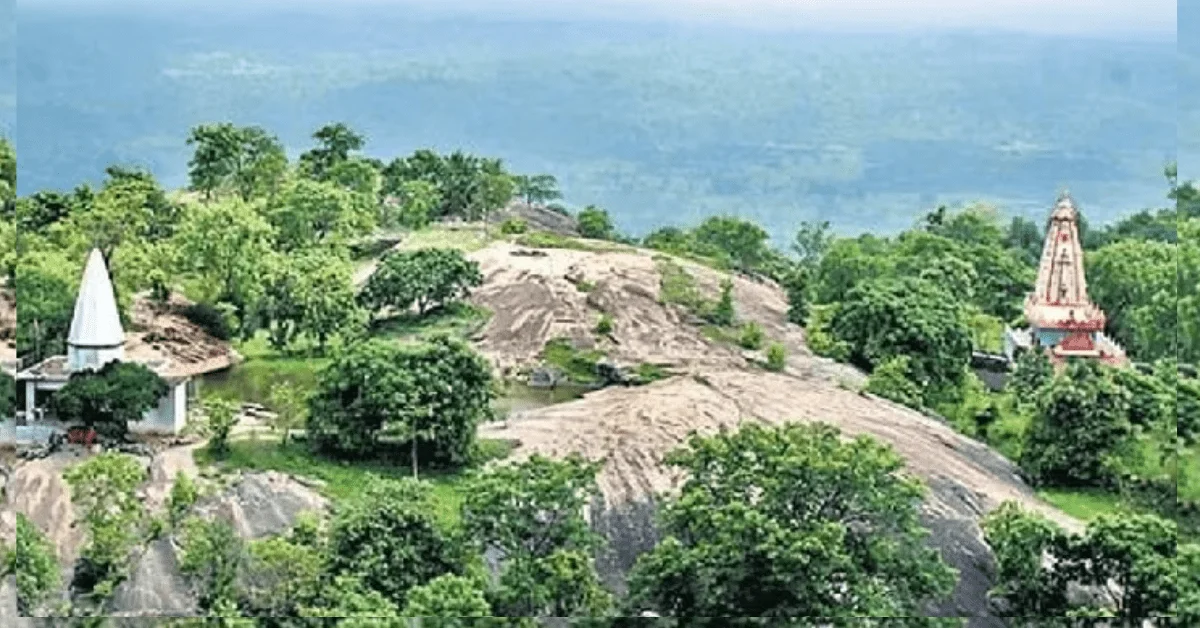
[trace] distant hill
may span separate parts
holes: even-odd
[[[606,206],[623,229],[639,234],[660,224],[686,222],[717,212],[743,213],[784,236],[804,219],[826,216],[841,230],[899,230],[937,203],[987,199],[1015,212],[1041,217],[1061,187],[1068,187],[1095,221],[1165,202],[1162,163],[1176,154],[1176,58],[1175,42],[1125,42],[1009,35],[846,35],[755,32],[679,26],[575,22],[418,19],[385,7],[327,15],[271,12],[222,17],[163,11],[130,14],[42,9],[18,7],[20,189],[25,193],[99,179],[106,164],[124,162],[149,166],[170,186],[186,182],[186,129],[200,122],[227,119],[264,125],[280,135],[294,155],[306,148],[310,131],[330,120],[343,120],[369,135],[368,152],[387,159],[425,145],[447,151],[458,147],[505,158],[514,170],[556,173],[570,202]]]

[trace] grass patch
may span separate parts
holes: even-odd
[[[640,363],[635,370],[635,375],[639,384],[647,384],[664,379],[672,375],[659,365],[648,363]]]
[[[1132,511],[1123,502],[1119,495],[1096,489],[1048,489],[1037,491],[1039,497],[1064,512],[1082,521],[1087,522],[1103,514],[1109,514]]]
[[[586,280],[582,280],[575,284],[576,289],[580,292],[588,293],[593,291],[596,287],[596,283],[591,281]]]
[[[243,439],[231,441],[229,454],[217,461],[205,447],[195,451],[197,464],[214,466],[223,470],[274,471],[324,482],[320,492],[335,502],[357,498],[362,494],[371,475],[392,479],[411,477],[411,470],[405,463],[395,464],[378,461],[340,461],[313,454],[304,444],[293,444],[283,449],[276,440],[261,437],[255,440]],[[422,471],[419,476],[433,485],[432,499],[437,519],[444,524],[451,526],[459,524],[464,497],[463,488],[465,476],[463,472],[430,472]],[[505,441],[482,440],[478,442],[480,462],[507,457],[513,447]]]
[[[556,338],[547,342],[542,352],[542,359],[546,364],[560,369],[571,382],[586,384],[596,383],[599,379],[596,372],[597,363],[605,357],[604,352],[599,350],[583,350],[576,348],[568,338]]]
[[[463,302],[454,302],[440,309],[421,316],[408,312],[376,321],[372,326],[372,335],[385,338],[409,339],[420,338],[437,333],[447,333],[465,338],[474,334],[485,325],[492,315],[488,309]]]
[[[701,334],[711,342],[723,344],[737,345],[740,340],[740,331],[736,329],[710,324],[706,324],[701,329]]]
[[[408,233],[400,243],[398,250],[414,250],[428,248],[456,249],[468,253],[482,249],[488,244],[481,227],[450,228],[443,225],[434,225],[428,228]]]
[[[548,248],[569,249],[596,252],[606,252],[626,250],[628,248],[618,244],[579,239],[550,232],[539,231],[520,235],[513,240],[515,244],[531,248]]]

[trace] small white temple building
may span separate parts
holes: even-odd
[[[50,357],[16,375],[17,385],[25,388],[24,412],[17,422],[29,424],[49,419],[45,411],[46,402],[53,393],[66,385],[73,374],[88,370],[97,370],[112,361],[125,361],[126,336],[122,326],[111,280],[102,255],[98,249],[92,249],[87,260],[77,298],[67,341],[67,355]],[[135,360],[159,374],[169,386],[169,392],[160,399],[158,406],[146,413],[144,420],[130,423],[129,430],[136,433],[176,434],[184,427],[187,416],[191,377],[171,372],[169,359],[155,360]]]

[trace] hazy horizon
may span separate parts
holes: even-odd
[[[1141,0],[1135,4],[1122,0],[998,0],[967,2],[960,0],[912,0],[882,4],[876,0],[723,0],[592,0],[584,5],[556,0],[451,0],[434,3],[423,0],[339,0],[335,5],[323,0],[175,0],[166,6],[158,0],[21,0],[18,11],[57,7],[103,12],[123,8],[153,10],[240,13],[280,10],[334,14],[403,7],[410,9],[415,20],[443,16],[525,19],[648,21],[707,24],[745,28],[890,31],[923,30],[1009,31],[1044,35],[1175,38],[1177,30],[1177,4],[1175,0]]]

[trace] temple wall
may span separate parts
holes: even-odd
[[[70,346],[68,350],[68,368],[72,371],[79,371],[87,369],[98,369],[111,361],[123,359],[123,347],[106,348],[78,347]]]

